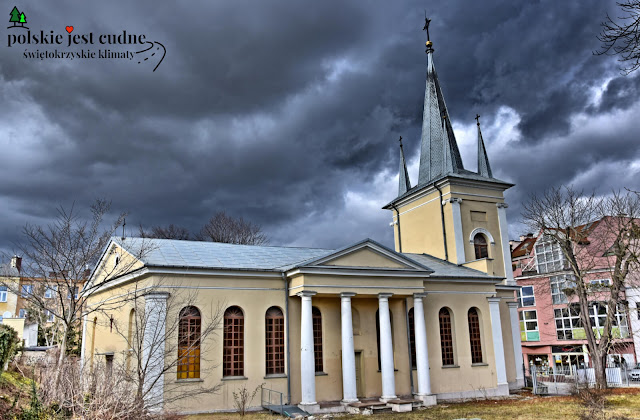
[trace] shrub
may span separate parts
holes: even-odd
[[[0,372],[1,374],[6,365],[13,357],[17,352],[19,341],[18,335],[16,331],[12,328],[4,324],[0,324]]]

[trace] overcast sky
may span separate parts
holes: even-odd
[[[166,57],[154,73],[149,65],[126,60],[24,59],[25,50],[69,50],[64,46],[8,46],[5,37],[0,52],[0,250],[11,253],[25,223],[46,223],[55,216],[56,205],[86,207],[97,197],[111,199],[115,212],[128,211],[128,234],[135,234],[140,223],[146,227],[174,223],[196,231],[214,212],[223,210],[262,225],[273,245],[340,247],[368,237],[392,246],[391,213],[380,208],[397,195],[398,136],[403,135],[412,182],[416,182],[426,66],[423,25],[425,7],[430,18],[435,63],[466,168],[476,170],[475,113],[481,114],[484,138],[495,177],[517,184],[506,194],[512,238],[524,231],[519,223],[521,205],[529,193],[565,183],[602,193],[621,187],[640,189],[640,72],[623,77],[615,57],[593,56],[600,43],[595,39],[606,13],[618,14],[614,1],[591,0],[573,1],[233,1],[170,4],[154,1],[19,3],[32,31],[46,30],[66,35],[65,26],[74,25],[74,34],[139,33],[166,46]],[[135,46],[111,47],[115,51],[137,51]],[[70,49],[74,50],[107,48],[98,44]]]

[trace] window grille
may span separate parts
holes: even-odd
[[[223,376],[244,376],[244,316],[242,310],[236,306],[232,306],[225,311],[224,318],[223,356]]]

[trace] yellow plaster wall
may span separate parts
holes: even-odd
[[[327,262],[321,265],[357,267],[397,268],[408,268],[408,266],[397,262],[384,255],[382,255],[370,249],[361,249],[334,259]]]
[[[488,265],[486,269],[493,270],[495,275],[504,276],[504,262],[502,254],[502,247],[496,203],[504,202],[502,189],[498,187],[494,189],[479,184],[475,186],[452,184],[448,182],[441,187],[444,201],[450,198],[462,198],[460,208],[465,261],[472,261],[476,259],[473,245],[470,241],[470,234],[476,228],[481,227],[487,229],[493,237],[495,244],[489,246],[489,258],[493,259],[492,268]],[[426,253],[444,259],[445,255],[440,207],[441,202],[438,191],[434,189],[428,194],[416,200],[398,207],[400,214],[400,224],[403,252],[418,253]],[[443,209],[444,213],[447,247],[449,261],[456,261],[456,254],[454,228],[454,223],[451,203],[446,203]],[[486,212],[487,221],[472,220],[471,212]],[[398,236],[398,225],[394,224],[395,250],[399,250]],[[397,221],[396,210],[392,210],[393,220]]]

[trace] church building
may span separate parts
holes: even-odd
[[[273,404],[296,406],[307,412],[349,411],[372,404],[402,406],[403,400],[428,405],[450,399],[508,395],[510,389],[523,387],[522,351],[509,244],[504,191],[513,185],[494,178],[478,123],[478,172],[465,170],[435,68],[431,40],[427,42],[427,64],[419,175],[416,185],[410,184],[403,149],[400,143],[399,195],[383,208],[390,211],[395,240],[394,250],[367,238],[339,249],[297,248],[138,238],[112,238],[90,278],[90,282],[105,284],[87,299],[89,307],[134,293],[140,294],[147,321],[140,332],[146,345],[144,356],[160,379],[148,385],[147,400],[165,409],[182,413],[212,412],[235,409],[233,393],[245,387],[249,392],[261,386],[270,397],[257,395],[251,406],[260,406],[266,398]],[[133,301],[91,314],[84,319],[82,359],[85,366],[93,366],[97,361],[126,364],[131,369],[131,339],[137,326]],[[220,383],[219,392],[202,395],[198,400],[176,397],[200,387],[213,387]],[[199,337],[217,313],[221,321],[214,334]],[[176,307],[170,299],[188,292],[192,298],[184,307]],[[125,270],[114,275],[113,268],[125,266]],[[160,345],[147,345],[160,335]]]

